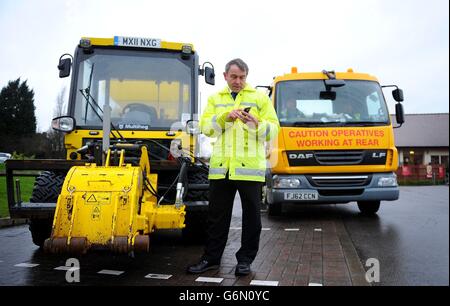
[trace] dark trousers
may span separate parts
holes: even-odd
[[[242,228],[241,247],[236,254],[237,261],[251,264],[257,255],[261,230],[261,218],[260,214],[261,194],[262,183],[250,181],[236,181],[227,179],[210,180],[210,187],[209,194],[210,200],[209,204],[208,227],[207,233],[208,239],[203,258],[211,262],[219,263],[225,248],[228,236],[231,219],[234,199],[238,190],[242,204]]]

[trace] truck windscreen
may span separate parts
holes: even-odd
[[[339,87],[326,87],[323,80],[296,80],[294,81],[283,81],[278,83],[276,89],[276,108],[279,119],[282,126],[316,126],[368,125],[385,125],[389,123],[389,115],[381,88],[378,83],[371,81],[349,80],[345,80],[345,86]]]
[[[100,118],[105,100],[108,99],[111,110],[111,123],[120,130],[137,130],[168,129],[175,123],[190,119],[193,96],[193,88],[192,84],[193,72],[191,61],[182,61],[178,53],[128,51],[120,50],[104,50],[100,49],[90,56],[85,56],[78,64],[75,105],[71,107],[78,127],[94,128],[103,126]]]

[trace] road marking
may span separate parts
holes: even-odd
[[[0,260],[0,263],[5,262],[2,260]]]
[[[322,284],[318,283],[309,283],[308,286],[324,286]]]
[[[243,228],[241,227],[230,227],[230,230],[240,230]],[[263,228],[260,230],[266,231],[271,230],[271,228]]]
[[[80,267],[64,266],[61,266],[54,268],[54,270],[67,271],[75,271],[80,269]]]
[[[14,265],[16,267],[23,267],[32,268],[38,266],[39,266],[39,264],[25,263],[22,263]]]
[[[221,283],[223,280],[223,278],[206,277],[199,277],[194,281],[201,282],[206,282],[217,283]]]
[[[288,231],[298,231],[301,229],[297,228],[286,228],[283,230]]]
[[[279,281],[273,281],[257,280],[252,280],[250,283],[250,285],[263,286],[278,286]]]
[[[106,270],[102,270],[96,273],[101,274],[113,275],[117,276],[120,275],[124,273],[124,271],[108,270],[104,269]]]
[[[145,276],[145,278],[156,279],[166,280],[170,278],[171,276],[172,278],[172,275],[162,274],[149,274]]]
[[[314,231],[318,232],[322,232],[322,229],[320,228],[315,228]]]

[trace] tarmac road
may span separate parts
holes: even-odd
[[[363,265],[370,257],[378,260],[380,264],[380,282],[371,285],[399,286],[442,285],[449,285],[449,186],[425,186],[423,187],[401,187],[400,200],[389,202],[382,202],[380,209],[374,217],[367,217],[360,214],[356,203],[340,205],[296,207],[292,205],[285,210],[285,214],[298,214],[310,219],[326,217],[336,220],[342,220]]]
[[[152,234],[150,254],[136,254],[135,258],[115,255],[105,252],[94,252],[78,258],[80,265],[80,282],[68,283],[66,279],[67,272],[64,268],[68,255],[45,255],[32,243],[27,225],[18,226],[0,229],[0,285],[119,285],[208,286],[212,285],[231,286],[253,285],[252,281],[264,281],[266,285],[290,286],[295,285],[305,286],[318,284],[327,286],[340,285],[388,285],[449,285],[449,190],[448,186],[432,186],[428,187],[401,187],[400,200],[393,202],[383,202],[377,217],[365,217],[360,214],[355,202],[345,205],[312,205],[302,206],[286,205],[283,216],[270,218],[263,212],[262,217],[263,227],[259,253],[252,267],[252,274],[247,277],[234,277],[235,254],[240,245],[241,212],[239,198],[236,198],[229,238],[220,271],[209,271],[200,276],[212,278],[207,281],[198,281],[198,275],[189,275],[185,273],[186,266],[197,261],[203,250],[203,245],[184,242],[179,231],[166,231]],[[380,267],[379,282],[366,283],[365,276],[368,269],[365,265],[368,258],[377,258]]]
[[[380,263],[380,285],[449,285],[449,186],[430,186],[426,187],[401,187],[400,201],[382,204],[377,216],[371,218],[363,217],[355,218],[357,211],[356,205],[343,207],[342,212],[344,224],[357,250],[360,259],[364,262],[369,258],[378,258]]]

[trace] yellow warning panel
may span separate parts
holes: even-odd
[[[99,205],[95,205],[92,210],[92,212],[91,216],[92,220],[96,221],[100,220],[101,211],[101,207]]]
[[[111,193],[109,192],[87,192],[85,196],[85,204],[98,205],[107,205],[111,203]]]

